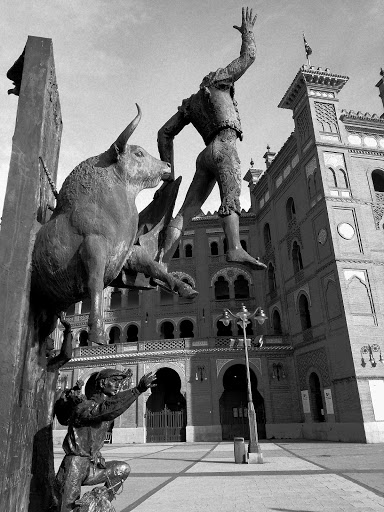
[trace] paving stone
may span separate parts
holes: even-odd
[[[172,512],[180,509],[184,512],[231,512],[235,511],[250,512],[384,512],[384,493],[380,493],[375,487],[367,488],[367,478],[361,486],[355,477],[361,475],[355,469],[353,481],[336,470],[316,464],[314,455],[319,452],[319,445],[314,443],[294,443],[295,454],[271,443],[261,444],[265,464],[234,464],[233,443],[220,443],[203,446],[199,444],[165,445],[127,445],[107,450],[108,459],[127,460],[133,471],[124,486],[124,490],[114,503],[117,512]],[[383,459],[379,450],[376,461],[369,445],[355,445],[349,447],[351,453],[358,451],[360,457],[365,458],[365,446],[372,459],[372,465],[378,468],[383,477]],[[348,455],[348,446],[337,443],[321,443],[321,450],[343,453],[343,460]],[[59,464],[62,455],[57,449],[55,463]],[[339,459],[342,467],[346,461]],[[372,476],[378,475],[372,470]]]

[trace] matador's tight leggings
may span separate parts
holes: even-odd
[[[64,457],[58,472],[56,481],[58,485],[57,491],[61,497],[61,505],[60,512],[66,512],[76,510],[77,506],[75,504],[76,500],[80,498],[81,490],[81,485],[97,485],[103,483],[108,487],[113,486],[114,493],[120,488],[124,480],[129,476],[130,470],[130,466],[124,462],[115,461],[105,462],[105,469],[99,468],[86,457],[68,455]]]

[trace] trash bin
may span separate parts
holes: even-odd
[[[244,438],[240,437],[235,437],[234,440],[234,454],[235,462],[236,464],[240,464],[245,463],[245,456],[246,452],[245,451],[245,447]]]

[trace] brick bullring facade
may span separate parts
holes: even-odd
[[[60,388],[69,387],[79,378],[86,380],[93,373],[106,366],[131,370],[132,385],[147,371],[157,370],[159,384],[155,392],[148,391],[114,423],[113,442],[142,442],[160,439],[149,435],[155,431],[149,419],[164,410],[182,414],[184,419],[178,439],[190,441],[220,440],[247,433],[243,335],[235,323],[227,327],[218,321],[224,307],[236,313],[244,302],[250,312],[261,304],[269,319],[262,327],[255,323],[248,326],[251,379],[260,437],[376,442],[384,442],[384,365],[383,360],[384,290],[381,284],[384,265],[384,117],[340,109],[338,96],[349,78],[318,68],[302,66],[278,106],[293,111],[294,130],[276,155],[268,148],[265,154],[266,170],[250,168],[244,179],[250,184],[251,208],[241,216],[241,240],[251,254],[261,256],[268,268],[265,273],[254,273],[225,261],[225,238],[216,214],[202,214],[194,219],[186,231],[170,265],[170,270],[197,287],[200,295],[192,303],[161,290],[131,291],[107,288],[104,293],[104,320],[110,344],[90,347],[87,340],[88,301],[74,305],[66,314],[75,331],[73,359],[62,369],[59,381]],[[56,423],[55,438],[59,442],[65,431]],[[382,77],[377,86],[383,99],[384,87]],[[62,335],[58,329],[55,334],[58,347]]]

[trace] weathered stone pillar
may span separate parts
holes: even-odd
[[[54,198],[39,157],[41,157],[50,171],[55,183],[62,127],[51,40],[29,36],[25,50],[24,63],[19,70],[22,74],[15,131],[0,235],[0,286],[2,297],[0,304],[0,387],[2,391],[0,410],[0,510],[9,512],[46,511],[43,501],[44,488],[37,491],[35,505],[29,506],[33,453],[47,462],[39,466],[40,475],[45,478],[53,467],[53,458],[48,441],[51,416],[50,404],[56,383],[56,374],[47,374],[44,341],[39,334],[31,307],[38,310],[38,304],[32,304],[30,299],[32,254],[36,234],[41,224],[48,220],[50,212],[46,205],[54,203]],[[41,463],[34,457],[34,465]]]

